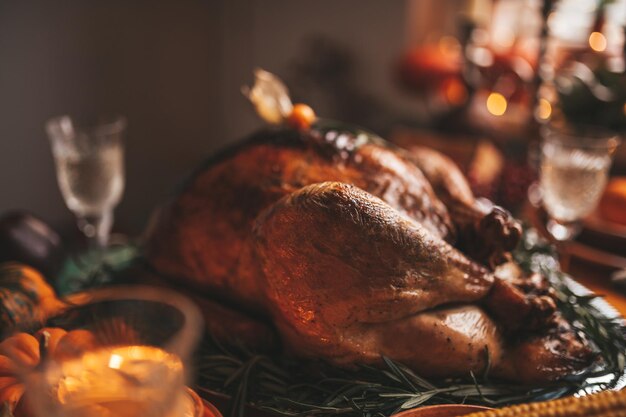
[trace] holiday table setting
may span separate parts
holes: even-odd
[[[552,400],[622,389],[626,346],[622,313],[624,296],[586,275],[596,294],[561,270],[555,246],[536,229],[517,221],[509,212],[473,195],[463,174],[450,159],[429,147],[400,148],[365,130],[319,117],[307,104],[292,104],[286,86],[273,74],[257,69],[254,84],[244,92],[269,128],[212,158],[187,180],[176,198],[156,209],[147,231],[139,238],[109,241],[113,207],[121,199],[123,118],[90,128],[66,116],[48,123],[60,188],[90,244],[78,253],[65,254],[59,235],[34,216],[13,214],[2,220],[3,264],[3,339],[0,350],[7,380],[2,396],[6,412],[23,416],[172,415],[220,415],[212,401],[228,414],[363,414],[458,415],[471,411]],[[609,412],[624,399],[601,396]]]
[[[126,183],[125,145],[132,120],[117,114],[87,118],[66,114],[43,121],[60,194],[75,223],[75,234],[62,234],[36,214],[21,209],[0,214],[0,403],[3,417],[159,417],[332,416],[369,417],[626,416],[626,162],[621,137],[626,128],[626,47],[616,48],[606,9],[611,2],[599,2],[591,28],[582,45],[569,43],[560,35],[556,1],[541,4],[539,32],[531,49],[521,27],[505,48],[475,20],[463,19],[457,33],[405,51],[392,71],[398,88],[421,105],[420,119],[396,120],[383,136],[351,122],[326,117],[307,102],[296,102],[286,80],[259,67],[241,91],[232,91],[263,124],[259,130],[205,157],[151,213],[141,234],[113,234],[116,208],[124,198]]]

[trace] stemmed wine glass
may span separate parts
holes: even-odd
[[[101,250],[106,247],[113,222],[113,210],[121,199],[124,187],[124,157],[123,138],[126,126],[126,118],[118,117],[97,120],[91,123],[82,123],[75,118],[65,115],[48,120],[45,127],[50,140],[55,163],[58,183],[67,206],[77,217],[79,228],[95,246]]]
[[[580,221],[595,209],[604,190],[615,150],[620,143],[618,136],[598,127],[577,127],[566,129],[560,129],[547,124],[542,130],[540,188],[544,207],[549,217],[546,229],[557,242],[565,242],[575,237],[580,230]]]

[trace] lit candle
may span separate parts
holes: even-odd
[[[51,364],[45,371],[46,384],[52,388],[54,406],[59,408],[59,415],[75,417],[127,417],[180,417],[186,415],[183,365],[180,358],[161,349],[148,346],[123,346],[90,351],[77,358]]]

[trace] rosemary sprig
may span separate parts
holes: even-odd
[[[386,368],[363,366],[356,370],[339,369],[321,362],[297,361],[279,353],[261,354],[250,352],[240,347],[226,347],[211,339],[207,340],[198,359],[199,377],[197,389],[201,392],[221,392],[232,397],[231,417],[242,417],[245,406],[250,405],[285,416],[335,415],[373,417],[385,417],[399,411],[429,404],[464,403],[492,406],[553,399],[585,390],[589,391],[611,388],[624,373],[626,345],[625,327],[621,319],[606,317],[594,304],[594,297],[576,294],[566,283],[566,275],[559,271],[558,262],[551,247],[539,239],[534,231],[529,230],[514,255],[518,263],[527,271],[539,271],[549,277],[557,293],[560,309],[573,325],[591,341],[601,361],[600,365],[583,373],[568,377],[560,381],[538,387],[522,386],[488,379],[486,375],[469,375],[465,378],[433,381],[421,377],[405,366],[385,357]]]
[[[588,338],[595,348],[603,363],[602,369],[595,372],[601,375],[614,374],[614,379],[608,385],[614,384],[624,372],[626,361],[626,326],[622,317],[608,317],[598,309],[595,300],[599,297],[595,295],[579,295],[566,283],[567,275],[559,269],[557,256],[552,246],[543,241],[533,229],[528,229],[525,234],[520,248],[514,253],[516,261],[527,271],[538,272],[549,278],[557,294],[559,309],[572,325]]]

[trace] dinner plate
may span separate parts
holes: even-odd
[[[428,406],[411,409],[392,415],[392,417],[457,417],[492,409],[487,407],[468,405],[435,405],[433,406]]]
[[[576,239],[565,244],[562,249],[568,254],[592,264],[615,269],[626,269],[626,230],[624,226],[606,222],[594,213],[583,222],[583,228]],[[545,211],[541,207],[538,200],[533,203],[529,202],[525,209],[525,214],[533,226],[540,232],[543,237],[549,238],[545,225],[547,220]]]
[[[626,269],[626,257],[605,251],[578,241],[574,241],[572,242],[568,242],[565,252],[570,255],[596,265],[600,265],[612,269]]]
[[[626,225],[621,224],[609,221],[602,218],[597,210],[596,210],[583,220],[583,224],[586,229],[599,233],[621,239],[626,243]]]
[[[195,417],[223,417],[219,410],[211,403],[206,400],[201,398],[195,391],[190,388],[187,388],[187,393],[190,399],[191,404],[189,410],[186,410],[185,415]]]
[[[580,234],[576,239],[571,251],[574,255],[586,260],[598,259],[602,264],[616,268],[626,268],[626,226],[618,223],[610,222],[602,218],[596,211],[586,218],[583,222],[583,228]]]

